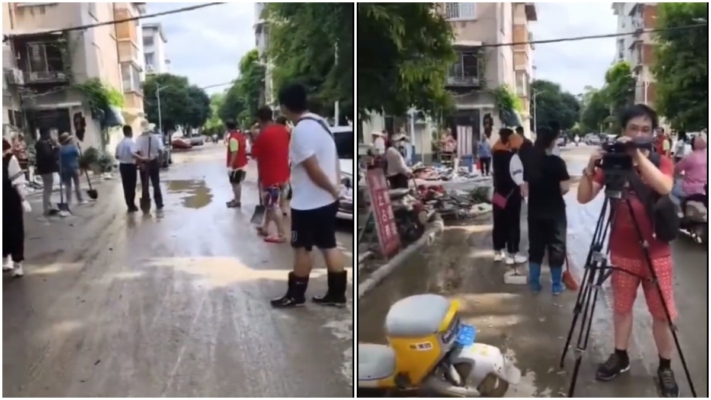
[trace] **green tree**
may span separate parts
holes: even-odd
[[[210,116],[206,122],[205,125],[206,130],[212,131],[216,131],[222,127],[223,123],[219,115],[219,111],[221,107],[224,102],[225,97],[225,93],[216,93],[210,96]]]
[[[357,5],[358,15],[358,114],[363,115],[365,111],[382,112],[395,115],[402,115],[413,106],[419,110],[434,116],[449,109],[453,103],[450,94],[444,89],[449,68],[456,60],[456,54],[452,45],[454,38],[451,26],[438,11],[437,3],[364,3]]]
[[[655,60],[652,70],[656,79],[657,87],[655,106],[658,112],[668,118],[674,127],[691,131],[699,130],[708,126],[708,29],[673,30],[661,31],[656,34],[657,44],[655,51]],[[662,29],[688,25],[697,25],[699,20],[708,20],[708,3],[658,3],[657,28]]]
[[[185,116],[190,113],[190,98],[188,93],[189,83],[186,77],[169,74],[159,74],[148,77],[144,84],[144,111],[148,120],[158,126],[162,125],[164,131],[175,130],[177,126],[185,124]],[[157,87],[160,87],[161,118],[159,122],[158,111],[158,103],[156,93]]]
[[[580,127],[583,132],[588,133],[592,132],[599,133],[604,129],[604,123],[607,117],[610,115],[608,106],[606,101],[605,94],[601,91],[593,88],[589,88],[584,95],[583,98],[584,105],[580,117]]]
[[[187,93],[189,101],[188,112],[183,117],[182,124],[189,127],[194,128],[202,127],[211,115],[210,98],[203,89],[193,85],[187,88]]]
[[[240,115],[242,115],[246,108],[245,103],[239,91],[238,85],[234,84],[226,92],[222,102],[218,110],[218,116],[223,123],[230,121],[238,122]]]
[[[234,85],[237,85],[237,92],[242,99],[245,108],[239,113],[237,118],[242,124],[247,125],[255,118],[256,112],[259,107],[264,104],[265,66],[260,62],[258,52],[255,48],[243,56],[239,65],[240,74],[238,79]]]
[[[271,62],[274,66],[272,73],[274,94],[286,83],[299,82],[306,86],[312,98],[324,107],[323,112],[327,114],[333,111],[333,103],[340,101],[341,116],[352,115],[354,93],[353,86],[354,69],[353,52],[353,32],[354,8],[353,4],[339,3],[268,3],[266,10],[266,18],[270,20],[268,54]]]
[[[545,80],[536,80],[531,83],[532,92],[537,93],[535,105],[531,99],[531,109],[536,117],[536,123],[540,126],[548,125],[555,120],[560,124],[561,129],[568,130],[572,128],[579,119],[580,107],[580,102],[573,94],[563,91],[559,84]]]
[[[629,63],[625,61],[621,61],[612,66],[605,74],[605,86],[603,90],[611,116],[617,117],[621,114],[623,110],[634,103],[636,81],[632,73],[631,68]]]

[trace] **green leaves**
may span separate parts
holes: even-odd
[[[707,127],[708,122],[708,30],[703,28],[664,31],[656,33],[655,61],[652,68],[656,81],[656,99],[655,104],[657,111],[671,121],[673,128],[695,131]],[[698,25],[700,21],[708,19],[708,3],[657,3],[657,27],[661,29],[692,25]]]
[[[354,5],[345,3],[268,3],[266,10],[269,42],[268,51],[270,62],[274,67],[272,72],[274,95],[286,83],[299,82],[305,85],[310,93],[312,101],[323,107],[323,111],[328,114],[332,110],[334,102],[340,101],[341,115],[352,114],[354,92],[353,87],[353,33]]]
[[[536,124],[540,126],[546,126],[555,120],[559,123],[562,129],[566,130],[572,128],[578,120],[580,111],[580,103],[575,96],[562,90],[559,84],[545,80],[536,80],[531,83],[532,93],[538,93],[536,97],[535,106],[531,98],[531,112],[536,114]]]
[[[220,119],[224,122],[231,120],[236,122],[243,126],[249,126],[255,118],[257,110],[263,103],[263,91],[265,80],[266,68],[259,59],[259,55],[257,50],[253,49],[242,57],[239,64],[240,73],[239,77],[227,91],[222,98],[219,98],[220,102],[216,108]]]
[[[454,38],[450,24],[437,12],[436,3],[363,3],[357,5],[358,15],[358,111],[360,116],[369,111],[398,115],[404,114],[412,106],[432,116],[451,109],[453,102],[445,87],[447,75],[450,65],[456,61],[456,54],[452,46]]]
[[[175,130],[177,126],[195,128],[203,126],[210,115],[210,99],[202,89],[190,84],[187,78],[170,74],[158,74],[160,75],[149,76],[144,84],[144,109],[147,119],[158,126],[162,124],[164,131]],[[160,87],[160,124],[159,122],[157,91]]]

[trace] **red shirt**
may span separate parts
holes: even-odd
[[[633,220],[626,202],[621,202],[618,206],[616,221],[613,221],[609,240],[611,258],[619,257],[629,259],[644,260],[644,255]],[[650,255],[653,260],[671,256],[671,247],[669,243],[658,240],[653,236],[653,226],[645,207],[636,195],[631,195],[630,201],[634,215],[645,238],[649,244]],[[659,168],[662,173],[671,177],[673,176],[674,167],[673,163],[668,157],[660,156]],[[593,179],[596,183],[604,185],[604,174],[602,170],[598,169]]]
[[[252,157],[256,158],[259,176],[262,186],[267,187],[287,183],[290,179],[289,156],[290,134],[286,127],[278,124],[271,124],[262,130],[262,132],[255,139],[251,150]]]
[[[226,166],[233,169],[239,169],[244,168],[247,164],[246,143],[246,139],[242,133],[238,130],[229,132],[228,137],[227,155]],[[232,160],[233,151],[232,150],[230,141],[236,140],[238,144],[236,157]]]

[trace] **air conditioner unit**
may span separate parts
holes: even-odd
[[[152,65],[146,65],[146,70],[148,73],[152,73],[154,70],[154,66]]]
[[[23,85],[24,83],[24,76],[22,72],[22,71],[17,68],[11,68],[5,70],[5,74],[7,82],[12,85]]]
[[[35,81],[39,79],[39,73],[35,72],[30,72],[29,76],[31,81]]]

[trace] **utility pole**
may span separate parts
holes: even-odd
[[[166,134],[163,132],[162,121],[162,113],[161,108],[160,91],[169,86],[163,86],[157,85],[156,90],[157,107],[158,115],[158,123],[159,131],[161,132],[161,136]]]
[[[339,101],[337,100],[334,105],[335,109],[335,117],[334,126],[339,126],[340,119],[339,110]],[[337,67],[338,63],[338,42],[337,44],[336,42],[334,52],[335,50],[335,57],[334,55],[335,60],[335,64]]]

